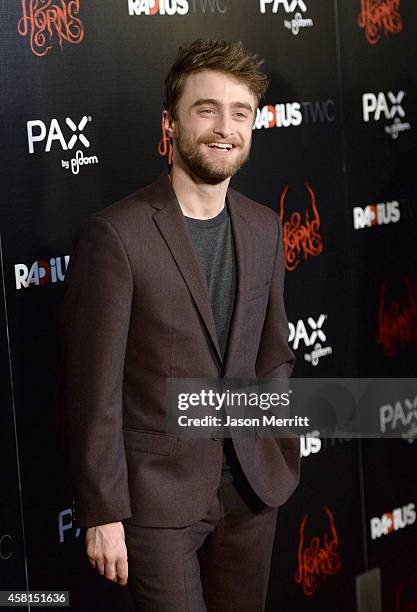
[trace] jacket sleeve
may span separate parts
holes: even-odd
[[[133,288],[131,269],[125,248],[116,230],[110,222],[103,217],[94,215],[82,224],[75,250],[69,262],[64,284],[64,299],[61,312],[62,397],[64,438],[68,447],[74,496],[75,525],[84,528],[117,521],[131,517],[131,512],[123,434],[123,416],[122,395],[124,362],[128,332]]]
[[[285,267],[283,249],[283,232],[281,219],[276,214],[277,228],[277,240],[275,258],[270,288],[268,304],[255,367],[257,378],[281,378],[286,379],[290,377],[295,363],[295,356],[288,344],[289,328],[285,308],[283,295],[284,291]]]

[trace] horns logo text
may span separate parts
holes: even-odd
[[[22,16],[18,23],[18,32],[21,36],[29,38],[31,50],[38,57],[45,56],[54,45],[54,40],[57,40],[62,50],[64,41],[74,44],[80,44],[84,37],[84,26],[78,17],[79,9],[79,0],[61,0],[57,2],[50,0],[22,0]]]
[[[295,581],[302,586],[304,594],[310,596],[314,594],[318,588],[321,581],[325,581],[327,576],[336,575],[341,569],[341,558],[337,551],[339,547],[339,538],[335,526],[334,517],[332,512],[326,505],[324,509],[327,515],[329,522],[329,533],[324,533],[323,542],[318,535],[312,537],[308,546],[305,541],[305,528],[308,517],[307,513],[303,519],[300,526],[300,536],[298,548],[298,567],[295,576]]]
[[[381,287],[378,315],[378,324],[377,341],[382,347],[385,356],[392,358],[405,343],[413,342],[417,340],[417,322],[416,318],[417,308],[412,286],[409,278],[403,276],[403,290],[402,295],[392,300],[388,300],[387,295],[388,291],[387,286],[388,284],[386,280]]]
[[[374,45],[380,40],[383,35],[386,37],[390,34],[400,34],[403,25],[401,16],[398,11],[400,4],[400,0],[361,0],[361,11],[358,17],[358,26],[363,29],[368,43]]]
[[[285,187],[281,195],[280,200],[279,214],[283,224],[283,235],[285,258],[285,263],[287,270],[292,271],[298,266],[302,258],[306,261],[308,257],[317,256],[321,254],[323,250],[323,241],[319,231],[320,229],[320,219],[314,192],[309,184],[305,181],[305,185],[311,201],[311,211],[306,209],[303,220],[300,212],[293,212],[288,220],[284,220],[284,206],[288,190],[288,186]]]

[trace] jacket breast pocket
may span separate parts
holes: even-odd
[[[123,428],[123,433],[125,449],[141,452],[168,456],[174,451],[177,441],[176,437],[162,433],[142,430],[138,430],[130,428]]]

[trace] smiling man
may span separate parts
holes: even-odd
[[[180,162],[183,170],[187,171],[202,181],[212,185],[221,181],[225,190],[230,179],[248,159],[250,149],[253,123],[257,104],[253,95],[247,88],[243,89],[242,84],[218,70],[209,69],[190,74],[184,86],[181,104],[178,109],[171,107],[171,111],[164,111],[166,128],[168,134],[175,139],[175,148],[178,154],[174,164],[172,176],[176,175],[177,166],[176,161]],[[208,96],[218,94],[215,98]],[[221,207],[225,206],[222,200]],[[202,97],[196,98],[201,93]]]
[[[283,299],[284,277],[282,226],[278,214],[228,187],[230,179],[248,159],[257,107],[266,89],[268,79],[260,69],[262,62],[239,44],[213,40],[197,40],[181,48],[165,82],[164,126],[174,148],[171,172],[162,174],[154,183],[89,217],[83,224],[66,275],[62,317],[64,366],[63,379],[65,418],[73,478],[75,525],[86,528],[86,551],[92,567],[108,579],[130,587],[137,609],[143,612],[260,612],[264,609],[278,508],[287,500],[299,482],[299,440],[260,438],[220,440],[215,428],[210,439],[183,439],[166,432],[166,385],[168,378],[222,379],[226,387],[228,378],[288,378],[295,360],[287,342],[288,324]]]

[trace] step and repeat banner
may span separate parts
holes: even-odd
[[[84,549],[84,532],[73,525],[68,460],[62,445],[56,399],[59,318],[65,273],[83,219],[154,180],[170,161],[170,144],[161,126],[163,81],[180,44],[199,37],[241,39],[248,48],[264,57],[271,84],[256,116],[250,162],[232,180],[232,186],[279,213],[283,221],[289,342],[297,357],[294,377],[415,377],[417,373],[417,4],[409,0],[73,0],[4,0],[1,4],[2,202],[0,211],[1,251],[0,357],[1,361],[0,589],[70,590],[71,608],[77,612],[133,610],[128,591],[103,579],[90,568]],[[301,440],[302,476],[300,487],[280,511],[271,568],[267,611],[417,612],[416,440],[361,440],[345,437],[325,439],[315,430]],[[417,426],[417,397],[400,397],[381,414],[381,431],[394,432],[399,425]]]

